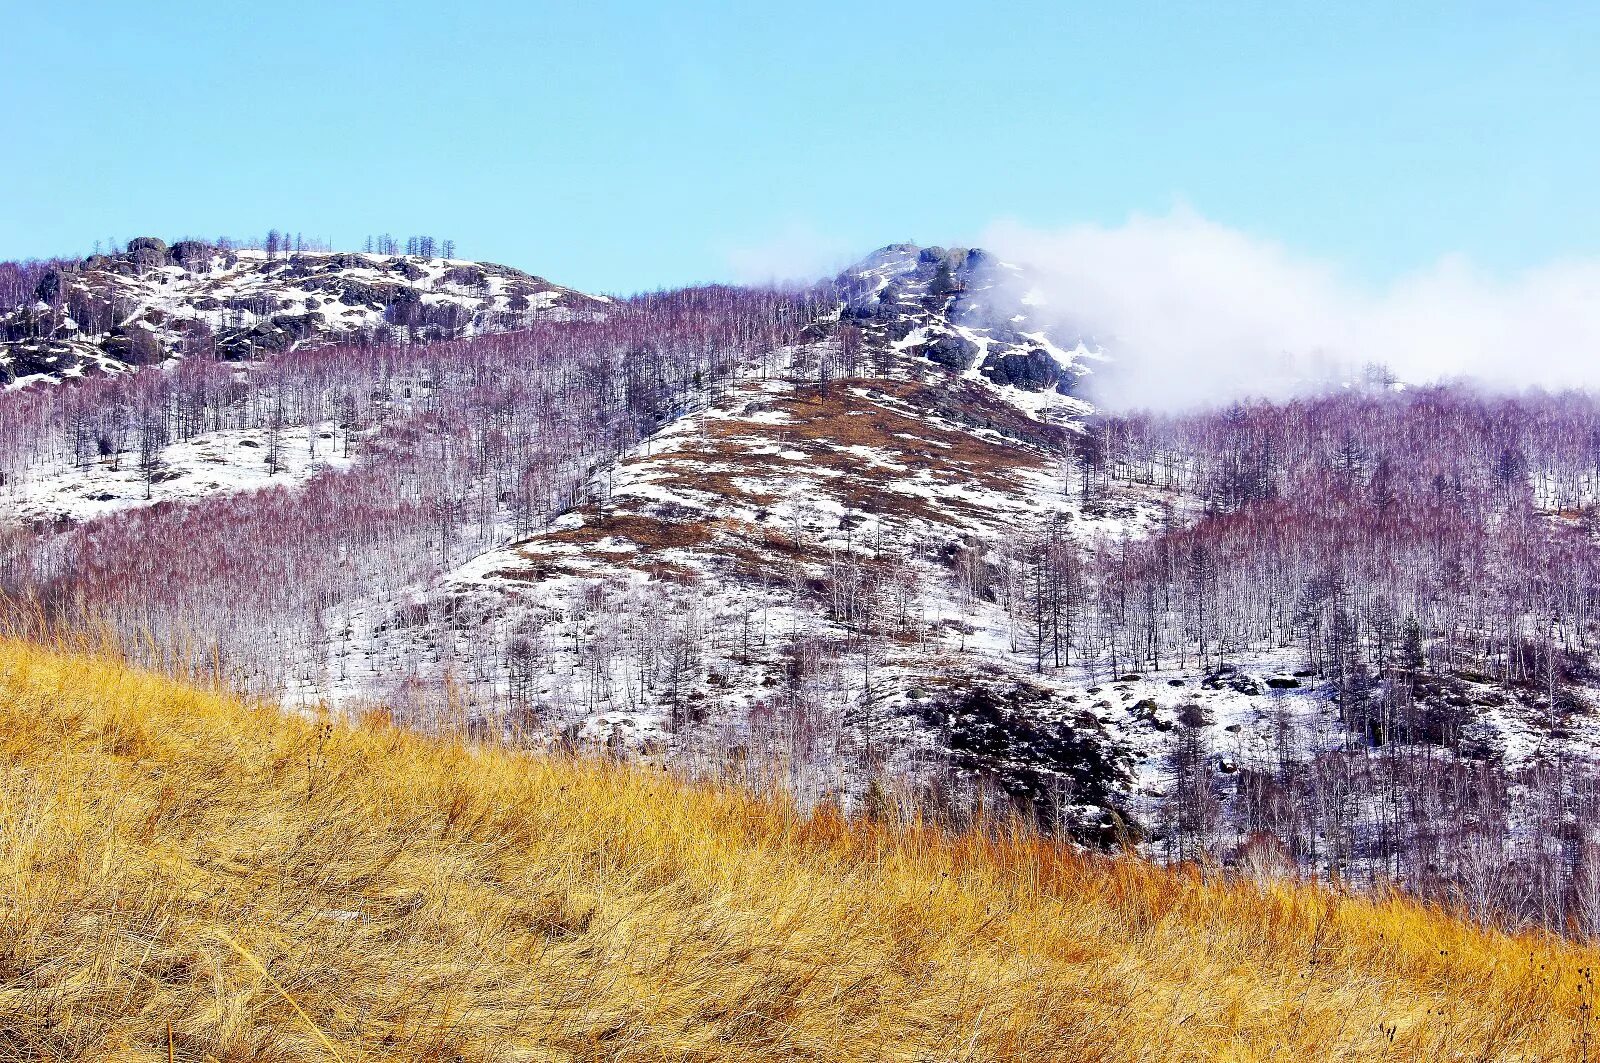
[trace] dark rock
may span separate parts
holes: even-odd
[[[210,245],[198,240],[185,240],[174,244],[169,251],[173,261],[187,269],[192,269],[207,264],[214,250]]]
[[[408,326],[419,323],[422,304],[422,297],[420,292],[413,288],[401,287],[391,289],[386,292],[388,305],[385,310],[385,320],[391,324]]]
[[[140,270],[155,268],[172,264],[165,241],[152,237],[140,237],[129,242],[126,251],[126,258]]]
[[[247,312],[259,317],[266,317],[283,308],[283,302],[274,296],[263,293],[258,293],[246,296],[229,298],[223,304],[227,309]]]
[[[316,334],[324,323],[321,314],[312,312],[298,315],[282,314],[246,329],[231,330],[218,336],[216,345],[219,353],[228,358],[253,358],[266,354],[287,351],[303,340]]]
[[[34,298],[38,301],[48,303],[54,303],[61,295],[63,288],[63,279],[59,270],[51,269],[42,276],[35,287]]]
[[[131,337],[119,327],[110,332],[101,342],[102,349],[107,356],[125,363],[131,362],[133,355],[133,345]]]
[[[444,281],[469,287],[481,287],[487,285],[487,276],[483,270],[474,266],[457,266],[446,270],[442,277]]]
[[[348,306],[367,306],[372,307],[386,305],[398,289],[391,285],[375,285],[352,279],[343,279],[339,284],[339,301]]]
[[[1064,377],[1057,362],[1042,349],[1036,348],[1025,354],[1010,353],[1001,355],[992,354],[985,360],[982,370],[983,374],[996,384],[1013,386],[1027,391],[1044,391],[1058,386]]]
[[[979,350],[974,343],[958,335],[950,334],[920,345],[914,348],[915,352],[954,372],[961,372],[972,367]]]
[[[1050,711],[1055,696],[1050,691],[1024,684],[999,686],[973,685],[916,705],[913,710],[937,732],[950,754],[951,762],[961,773],[993,780],[1024,807],[1036,810],[1043,826],[1054,823],[1052,813],[1068,810],[1051,806],[1063,789],[1072,795],[1073,804],[1114,810],[1116,786],[1126,781],[1130,753],[1110,736],[1091,715],[1080,712],[1068,721]]]
[[[328,256],[322,260],[326,267],[331,270],[345,270],[361,268],[368,269],[374,269],[378,268],[374,261],[360,254],[346,253],[339,253]]]

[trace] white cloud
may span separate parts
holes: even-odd
[[[1060,325],[1099,340],[1117,361],[1098,370],[1092,389],[1106,405],[1182,408],[1250,394],[1278,396],[1352,374],[1369,361],[1388,365],[1401,379],[1418,384],[1467,377],[1494,388],[1600,386],[1600,259],[1558,262],[1499,279],[1454,256],[1376,290],[1353,282],[1332,265],[1180,210],[1163,217],[1135,216],[1119,227],[1083,225],[1042,232],[1010,223],[992,225],[983,243],[1006,260],[1025,264]]]
[[[858,255],[848,242],[837,236],[824,233],[805,223],[793,222],[767,238],[751,243],[723,248],[733,281],[745,284],[791,283],[808,284],[823,276],[833,276]]]

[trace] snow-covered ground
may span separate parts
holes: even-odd
[[[347,468],[352,459],[347,439],[331,424],[285,427],[275,434],[266,429],[218,431],[162,447],[156,460],[142,465],[137,454],[125,453],[81,466],[34,468],[17,482],[0,486],[0,522],[82,522],[137,507],[172,501],[191,501],[217,494],[243,492],[271,486],[296,486],[325,468]]]
[[[546,532],[471,559],[433,587],[408,588],[353,605],[330,626],[338,630],[326,661],[291,694],[291,700],[402,704],[448,682],[458,708],[521,705],[542,735],[621,745],[645,756],[671,755],[690,728],[736,746],[756,742],[782,700],[803,699],[832,722],[834,745],[859,744],[867,734],[908,756],[931,747],[917,703],[921,691],[949,688],[967,676],[1014,675],[1067,694],[1095,684],[1089,675],[1035,676],[1007,611],[993,601],[957,593],[949,550],[1002,551],[1019,532],[1055,521],[1079,542],[1147,534],[1162,525],[1169,501],[1153,490],[1086,513],[1050,450],[992,427],[958,423],[940,414],[941,389],[913,381],[839,382],[827,391],[786,379],[749,380],[702,411],[673,421],[590,483],[590,501],[556,520]],[[967,398],[1003,427],[1006,404],[1002,389],[974,386]],[[783,693],[795,651],[818,654],[802,692]],[[1114,733],[1147,725],[1112,694],[1105,721]],[[872,582],[870,616],[861,619],[849,599],[862,579]],[[863,622],[876,633],[858,638]]]

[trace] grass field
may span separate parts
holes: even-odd
[[[371,719],[356,727],[290,716],[91,657],[9,641],[0,652],[0,1059],[289,1060],[1138,1060],[1583,1060],[1594,1052],[1595,948],[1485,931],[1404,901],[1348,898],[1301,886],[1222,885],[1133,861],[1082,857],[1024,838],[945,838],[931,831],[860,824],[615,765],[538,757],[423,738]]]

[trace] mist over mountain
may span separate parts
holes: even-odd
[[[1358,283],[1326,262],[1182,210],[1163,216],[1136,216],[1121,226],[1082,225],[1047,231],[1009,223],[992,226],[983,241],[1005,260],[1026,263],[1040,303],[1035,314],[1055,325],[1093,336],[1111,361],[1093,380],[1093,398],[1110,407],[1191,410],[1249,397],[1284,398],[1362,379],[1367,365],[1380,365],[1413,387],[1458,380],[1499,392],[1600,387],[1600,260],[1567,260],[1508,275],[1493,275],[1454,255],[1380,285]]]

